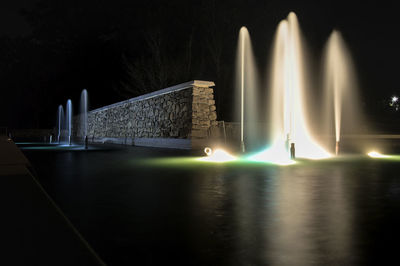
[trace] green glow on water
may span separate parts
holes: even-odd
[[[400,155],[386,155],[386,157],[370,158],[372,160],[377,160],[392,161],[400,161]]]
[[[205,161],[201,159],[205,157],[175,157],[153,158],[140,159],[132,161],[132,163],[157,167],[171,167],[175,168],[196,167],[211,167],[215,168],[228,167],[253,168],[263,168],[267,167],[280,168],[294,167],[317,166],[321,166],[333,164],[341,164],[345,165],[352,164],[357,164],[379,160],[379,161],[396,162],[400,161],[400,155],[390,155],[390,157],[384,158],[372,158],[359,154],[357,155],[345,155],[322,160],[300,159],[295,160],[296,164],[284,165],[280,165],[275,163],[264,161],[255,161],[246,157],[238,158],[233,161],[221,162]]]
[[[392,155],[390,159],[391,159],[395,161],[400,161],[400,155]]]
[[[212,167],[226,167],[224,166],[233,167],[239,166],[242,167],[264,167],[269,166],[276,167],[280,167],[282,166],[269,162],[264,162],[249,160],[251,159],[241,158],[231,161],[222,162],[218,161],[208,161],[204,160],[203,161],[204,157],[170,157],[166,158],[150,158],[137,161],[138,163],[143,164],[154,166],[167,167],[205,167],[203,166]],[[293,165],[288,165],[284,167],[292,166]]]

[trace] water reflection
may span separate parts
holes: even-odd
[[[311,232],[311,221],[312,217],[308,214],[310,211],[310,205],[312,194],[312,188],[305,178],[293,172],[299,170],[296,168],[287,170],[283,169],[284,173],[281,178],[277,179],[275,188],[272,192],[271,197],[274,203],[268,206],[271,218],[266,224],[266,231],[269,250],[266,254],[267,259],[274,265],[293,265],[300,262],[310,263],[310,252],[312,251],[313,245],[309,235]]]
[[[353,200],[346,181],[344,170],[340,168],[331,168],[329,176],[325,176],[326,169],[297,167],[290,168],[260,169],[251,173],[244,171],[238,171],[233,175],[227,175],[225,171],[216,172],[211,176],[197,175],[191,208],[195,210],[198,230],[209,233],[201,236],[201,243],[218,243],[208,250],[207,256],[222,254],[236,254],[223,261],[228,263],[241,264],[251,263],[255,264],[282,265],[310,265],[324,263],[356,263],[356,254],[353,241],[354,233]]]
[[[210,164],[206,166],[199,164],[183,167],[148,166],[135,159],[143,156],[143,150],[129,149],[121,151],[66,152],[26,150],[37,170],[40,182],[105,261],[111,265],[146,264],[163,264],[165,258],[174,261],[205,265],[314,265],[329,264],[366,265],[378,253],[392,259],[396,241],[400,236],[397,225],[400,221],[400,190],[399,167],[396,163],[371,159],[300,163],[289,167]],[[147,156],[156,154],[155,150],[149,150]]]
[[[352,226],[351,200],[343,181],[344,177],[342,169],[338,168],[331,169],[329,176],[325,176],[326,170],[301,168],[286,168],[282,171],[271,196],[275,204],[268,206],[269,211],[274,218],[267,221],[267,231],[268,250],[265,257],[273,265],[309,265],[325,263],[350,263],[353,252],[351,240],[353,235]]]

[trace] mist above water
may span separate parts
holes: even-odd
[[[57,112],[57,126],[56,124],[57,132],[57,140],[59,144],[62,136],[62,131],[64,124],[63,126],[64,120],[64,109],[62,105],[59,105]]]
[[[240,112],[241,136],[242,143],[257,142],[257,133],[262,131],[259,126],[260,107],[267,106],[268,125],[266,129],[270,138],[268,148],[251,158],[258,160],[272,160],[286,164],[291,162],[289,158],[289,147],[295,147],[296,157],[315,159],[331,157],[324,147],[332,147],[335,141],[327,138],[321,138],[321,134],[315,129],[323,127],[324,135],[333,136],[338,144],[343,133],[352,134],[359,133],[365,122],[359,109],[360,105],[356,77],[350,54],[339,31],[333,31],[324,50],[323,72],[323,98],[310,106],[315,94],[310,88],[310,84],[314,84],[312,76],[307,73],[310,69],[307,65],[303,44],[304,44],[297,16],[292,11],[288,17],[280,22],[275,33],[270,66],[268,70],[269,81],[267,85],[268,97],[261,105],[257,105],[260,95],[257,71],[248,30],[244,27],[240,29],[236,61],[236,82],[237,108]],[[309,117],[311,108],[323,114],[321,120]]]
[[[65,120],[66,126],[65,126],[67,133],[67,138],[69,143],[71,144],[72,128],[72,102],[69,98],[66,105],[66,111],[65,116],[66,116]]]
[[[343,133],[351,134],[358,133],[366,123],[359,109],[360,103],[359,101],[358,88],[355,71],[350,53],[343,39],[342,34],[335,29],[331,34],[327,42],[324,52],[323,60],[324,68],[324,99],[323,103],[324,117],[324,128],[325,134],[332,135],[334,134],[336,142],[339,142]]]
[[[236,64],[236,96],[238,109],[236,108],[241,127],[240,128],[241,132],[240,134],[241,142],[246,144],[247,146],[254,147],[259,137],[260,128],[259,127],[259,114],[260,110],[258,104],[258,94],[259,88],[258,75],[254,57],[250,35],[246,27],[240,29],[237,49]]]
[[[328,157],[329,155],[314,139],[314,137],[310,131],[309,119],[307,117],[306,100],[310,95],[305,85],[309,82],[305,80],[307,68],[305,62],[300,29],[296,15],[292,11],[286,19],[280,22],[275,35],[272,60],[270,74],[271,79],[269,85],[270,93],[268,101],[270,108],[269,110],[271,139],[272,145],[275,150],[280,150],[282,154],[287,153],[289,143],[294,143],[296,148],[296,156],[314,159]]]
[[[88,123],[88,94],[86,89],[83,89],[81,93],[80,104],[80,127],[81,133],[84,139],[86,135],[87,137]]]

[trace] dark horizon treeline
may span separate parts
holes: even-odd
[[[297,13],[315,68],[311,72],[317,77],[319,61],[325,42],[333,28],[341,30],[354,57],[359,76],[364,109],[378,120],[393,111],[387,109],[387,98],[399,89],[396,75],[397,63],[400,59],[398,47],[400,40],[393,33],[395,17],[391,15],[395,10],[389,4],[379,8],[369,2],[361,5],[338,1],[330,5],[317,1],[247,0],[202,0],[194,1],[172,0],[151,0],[140,2],[129,0],[35,0],[35,5],[20,11],[30,26],[31,32],[24,36],[14,36],[0,35],[0,125],[15,128],[49,128],[55,125],[58,104],[65,105],[68,98],[73,99],[74,113],[78,112],[81,89],[88,89],[91,109],[109,104],[145,93],[195,79],[214,81],[218,120],[234,121],[234,77],[236,48],[239,29],[244,25],[249,29],[262,84],[265,84],[269,55],[275,30],[280,20],[285,18],[291,10]]]
[[[195,79],[211,80],[217,84],[216,97],[221,110],[228,107],[227,96],[222,102],[220,95],[229,93],[226,89],[232,86],[231,78],[233,69],[236,39],[235,8],[225,9],[223,2],[214,0],[200,1],[194,4],[189,1],[162,2],[154,1],[139,3],[135,1],[61,1],[39,0],[30,10],[20,10],[32,29],[31,35],[16,37],[0,36],[0,77],[2,90],[6,92],[7,98],[2,97],[1,107],[11,120],[0,121],[7,126],[21,128],[29,127],[33,128],[50,127],[55,123],[57,105],[64,104],[69,97],[73,100],[74,112],[78,112],[80,90],[88,89],[91,109],[149,92]],[[223,116],[221,111],[218,116]]]

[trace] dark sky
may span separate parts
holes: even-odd
[[[277,25],[291,10],[296,13],[314,63],[317,69],[326,39],[334,28],[341,31],[354,59],[364,103],[372,112],[384,116],[386,111],[381,109],[380,103],[394,94],[400,94],[398,67],[400,42],[398,14],[394,1],[243,1],[152,1],[140,2],[120,0],[111,1],[99,0],[75,1],[25,0],[3,1],[0,6],[0,85],[6,96],[1,98],[2,115],[0,125],[15,127],[51,127],[58,104],[64,104],[69,97],[77,104],[82,88],[88,88],[92,108],[134,96],[140,92],[121,93],[121,88],[130,82],[127,68],[142,66],[165,72],[170,78],[158,84],[172,85],[192,79],[215,80],[218,97],[231,94],[233,66],[238,31],[241,25],[247,26],[252,37],[255,54],[261,73],[265,73],[272,39]],[[153,41],[155,36],[160,36],[163,67],[155,67],[154,47],[149,45],[149,35]],[[184,74],[171,72],[174,67],[180,72],[186,71],[186,52],[191,37],[191,67]],[[231,120],[231,106],[218,106],[220,119]],[[217,74],[215,56],[216,50],[209,50],[216,46],[221,48],[219,60],[220,69]],[[127,87],[143,83],[150,89],[151,81],[138,79]]]
[[[30,26],[24,18],[20,13],[20,8],[28,8],[35,2],[31,0],[14,0],[12,1],[3,1],[0,5],[0,35],[25,35],[30,33]]]

